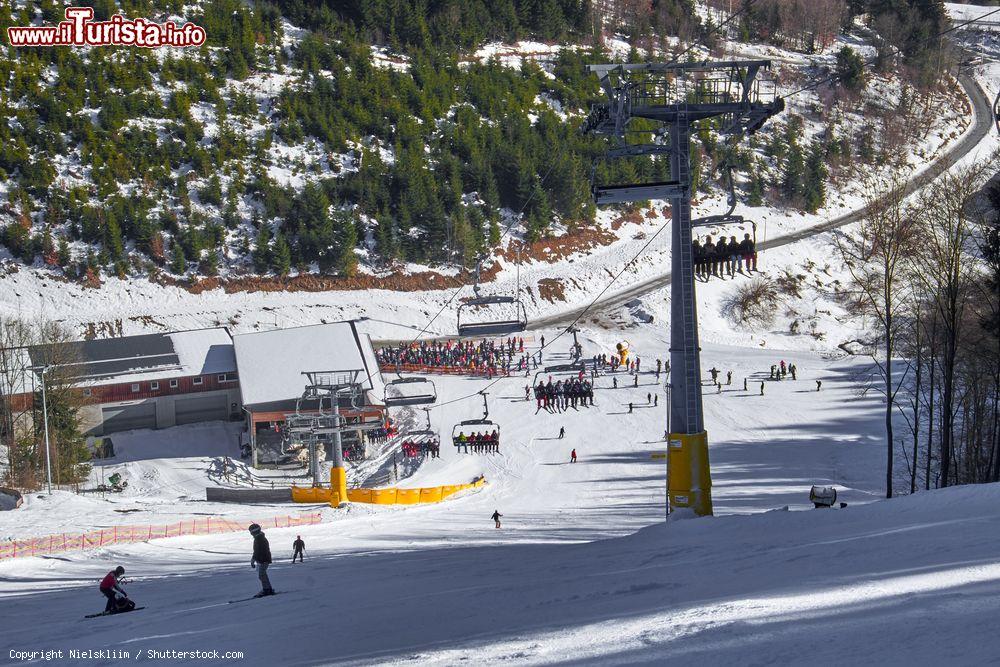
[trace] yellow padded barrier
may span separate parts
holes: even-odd
[[[379,504],[396,504],[397,488],[388,488],[386,489],[372,489],[372,503]]]
[[[397,489],[396,496],[396,504],[415,504],[420,502],[421,489],[417,488],[415,489]]]
[[[485,478],[481,477],[467,484],[405,489],[392,488],[378,489],[347,489],[345,499],[351,502],[379,504],[411,504],[439,502],[458,492],[483,486],[486,482]],[[292,487],[292,501],[302,503],[329,503],[337,507],[341,501],[341,495],[332,487]]]
[[[367,503],[372,503],[372,489],[348,489],[348,500],[352,502]]]
[[[431,503],[440,502],[442,499],[442,487],[428,487],[419,489],[420,492],[419,497],[419,503]]]

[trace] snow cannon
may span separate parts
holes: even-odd
[[[624,365],[627,363],[629,354],[629,342],[620,342],[616,344],[616,350],[621,364]]]
[[[814,508],[827,508],[831,507],[836,503],[837,497],[837,493],[835,488],[818,486],[815,485],[811,487],[810,496],[810,501],[814,504]]]

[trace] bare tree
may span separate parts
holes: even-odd
[[[975,245],[974,201],[987,181],[994,176],[1000,166],[1000,152],[995,152],[983,160],[946,172],[924,190],[919,198],[921,227],[919,251],[913,258],[914,275],[927,293],[941,328],[941,391],[940,484],[947,487],[953,475],[956,404],[956,384],[960,346],[963,340],[963,325],[967,319],[967,311],[975,295],[974,286],[978,272]]]
[[[887,179],[868,177],[864,183],[865,200],[864,217],[856,229],[835,236],[836,243],[851,276],[851,288],[867,311],[874,315],[881,338],[881,355],[876,345],[872,357],[883,378],[886,404],[885,419],[887,459],[886,468],[886,497],[891,498],[893,493],[893,461],[894,455],[893,415],[896,404],[896,397],[903,380],[894,378],[893,359],[899,327],[897,316],[909,300],[909,283],[906,279],[908,260],[914,249],[918,225],[915,211],[905,203],[902,174],[895,172]]]

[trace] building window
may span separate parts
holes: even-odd
[[[170,388],[175,389],[178,387],[178,380],[174,379],[172,379],[169,384]]]
[[[92,390],[89,388],[85,388],[83,391],[83,395],[86,397],[91,397],[92,395]]]
[[[131,385],[131,392],[136,393],[140,391],[140,385],[137,383]]]
[[[202,385],[204,380],[200,377],[196,377],[194,378],[193,379],[193,383],[195,386]]]
[[[150,384],[150,389],[153,391],[159,390],[159,382],[157,381],[152,381]]]
[[[217,381],[220,383],[225,383],[234,382],[238,379],[236,373],[224,373],[217,375]]]

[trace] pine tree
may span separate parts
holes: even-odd
[[[171,272],[177,275],[182,275],[186,274],[187,268],[187,261],[184,250],[181,244],[175,240],[172,250],[172,258],[170,266]]]
[[[274,272],[281,276],[287,276],[290,271],[292,264],[292,257],[291,248],[283,233],[279,233],[276,238],[273,248],[271,266]]]
[[[786,199],[790,201],[796,200],[802,195],[805,166],[802,150],[798,143],[793,143],[789,145],[782,177],[781,186],[782,192]]]
[[[258,274],[265,274],[271,266],[272,259],[270,246],[271,238],[271,231],[270,226],[266,223],[259,223],[258,227],[258,231],[252,256],[255,270]]]
[[[805,174],[803,187],[804,193],[805,207],[808,212],[814,213],[825,204],[826,192],[825,183],[828,175],[824,145],[819,141],[812,141],[805,164]]]

